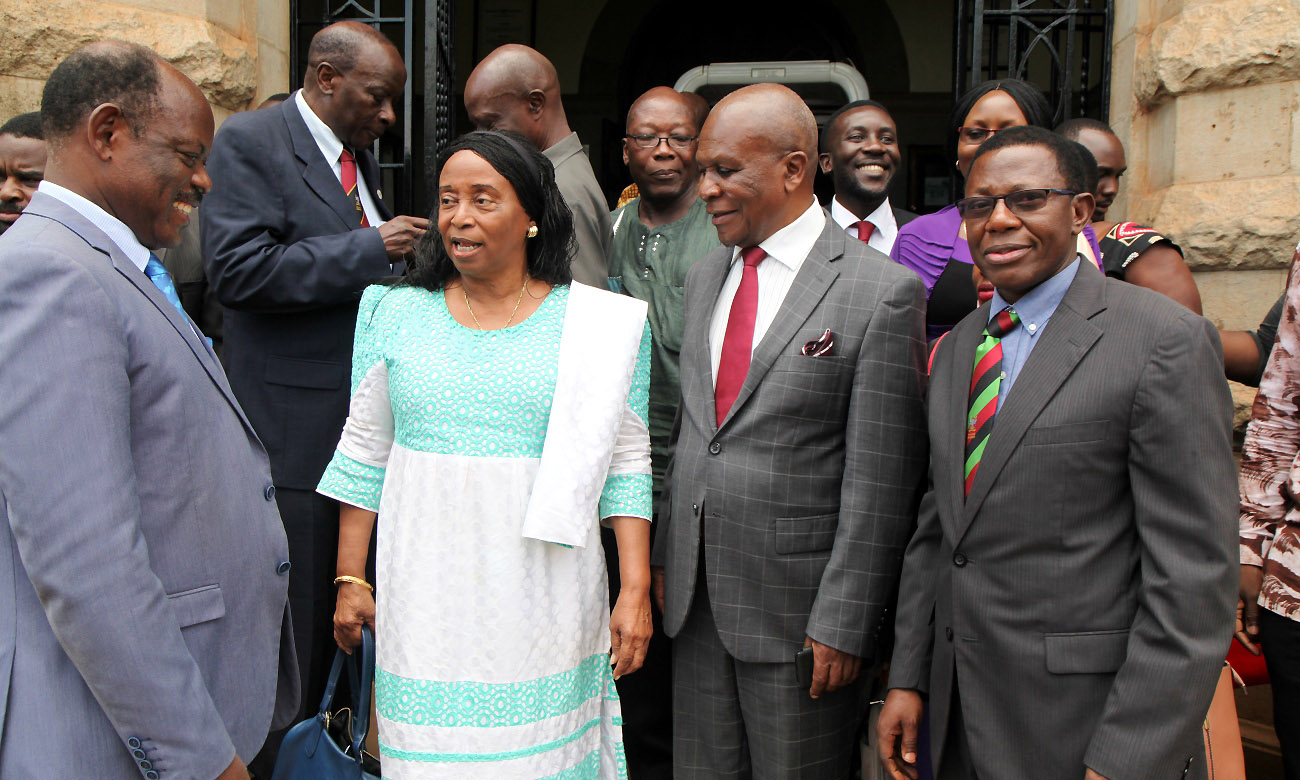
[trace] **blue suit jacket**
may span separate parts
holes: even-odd
[[[359,296],[366,286],[392,273],[378,228],[359,229],[354,203],[346,196],[291,98],[278,106],[231,116],[217,133],[207,167],[214,187],[200,208],[204,261],[209,282],[219,300],[226,308],[223,358],[233,389],[269,452],[276,485],[313,491],[340,437],[349,399],[352,344]],[[357,164],[385,220],[391,217],[378,195],[379,169],[368,150],[357,151]]]
[[[288,719],[297,707],[298,679],[287,608],[286,542],[274,502],[266,454],[231,393],[215,355],[145,276],[97,227],[58,200],[38,192],[21,218],[0,240],[0,517],[0,674],[0,778],[213,778],[238,754],[248,760],[258,751],[270,727]]]

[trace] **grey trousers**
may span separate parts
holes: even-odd
[[[858,730],[865,708],[862,678],[848,687],[814,700],[798,686],[793,657],[787,663],[754,663],[735,660],[726,650],[719,637],[702,579],[687,621],[673,642],[674,780],[738,779],[777,780],[848,778]]]

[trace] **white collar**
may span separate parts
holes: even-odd
[[[308,129],[325,159],[332,166],[338,165],[341,153],[344,149],[344,145],[327,124],[316,115],[303,96],[301,88],[295,92],[294,97],[295,103]]]
[[[897,225],[889,199],[887,196],[880,206],[864,219],[876,226],[876,230],[896,231]],[[830,211],[832,218],[842,229],[847,230],[860,219],[850,211],[835,197],[832,201]]]
[[[99,229],[143,272],[151,255],[150,250],[143,245],[127,225],[88,199],[70,190],[48,180],[42,180],[37,190],[54,198],[83,216]]]
[[[798,270],[804,259],[809,253],[825,228],[825,213],[814,198],[808,209],[792,222],[778,230],[758,245],[768,256],[775,259],[792,270]],[[733,263],[739,255],[742,247],[734,247],[733,252]]]

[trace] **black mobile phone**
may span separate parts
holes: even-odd
[[[795,667],[798,683],[801,688],[810,689],[812,684],[813,672],[813,648],[809,646],[798,651],[795,656]]]

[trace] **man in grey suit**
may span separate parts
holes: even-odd
[[[555,170],[557,185],[574,217],[576,251],[571,264],[574,280],[603,289],[607,286],[612,227],[608,206],[577,134],[570,129],[563,105],[557,73],[552,63],[538,51],[520,44],[506,44],[494,50],[477,65],[466,81],[464,100],[469,118],[479,130],[508,130],[518,132],[534,144],[551,162]]]
[[[1076,236],[1090,220],[1094,197],[1084,189],[1085,171],[1070,142],[1042,129],[1022,127],[1000,132],[982,146],[970,170],[961,209],[974,262],[996,289],[993,301],[968,315],[936,349],[930,391],[931,484],[904,564],[888,697],[877,728],[881,759],[896,778],[915,777],[916,729],[926,695],[937,778],[1140,780],[1206,776],[1200,730],[1232,632],[1237,580],[1235,473],[1231,450],[1231,406],[1217,333],[1210,323],[1161,295],[1107,278],[1076,254]]]
[[[914,522],[926,454],[923,404],[923,289],[919,278],[840,230],[813,199],[817,138],[814,116],[793,91],[770,83],[738,89],[715,106],[699,139],[700,191],[723,246],[693,265],[686,280],[684,341],[681,354],[682,401],[652,562],[667,633],[674,636],[674,777],[847,778],[861,708],[859,669],[875,657],[874,643]],[[811,686],[799,683],[795,658],[806,647],[812,658]]]
[[[0,485],[0,675],[0,776],[7,778],[248,778],[243,761],[257,752],[270,728],[292,716],[299,693],[287,604],[287,544],[277,515],[266,453],[233,396],[217,359],[181,308],[172,283],[151,250],[172,244],[210,184],[204,163],[213,135],[213,116],[204,96],[185,76],[143,47],[111,41],[80,48],[56,68],[43,90],[42,117],[50,154],[45,180],[20,219],[0,240]]]

